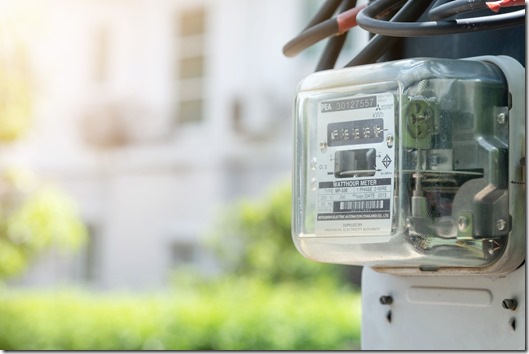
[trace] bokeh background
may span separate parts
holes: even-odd
[[[314,71],[323,43],[294,58],[283,57],[281,47],[304,27],[323,0],[0,0],[0,349],[38,350],[235,349],[359,349],[360,333],[360,268],[313,263],[297,253],[290,237],[290,211],[292,155],[292,106],[298,82]],[[337,66],[347,62],[364,45],[368,34],[357,28],[350,33]]]

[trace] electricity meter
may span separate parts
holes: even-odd
[[[488,56],[466,59],[446,59],[416,58],[313,73],[300,83],[295,103],[294,132],[295,136],[293,186],[293,241],[304,256],[317,261],[370,266],[382,271],[405,274],[426,273],[466,273],[505,274],[521,265],[525,257],[525,71],[513,58]]]

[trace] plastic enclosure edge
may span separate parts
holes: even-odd
[[[432,271],[422,270],[418,267],[405,266],[399,267],[384,267],[370,266],[370,268],[378,272],[407,276],[420,275],[424,276],[439,275],[504,275],[516,269],[523,264],[526,252],[526,238],[525,231],[526,227],[525,212],[525,167],[521,165],[521,160],[525,155],[525,81],[519,78],[525,78],[525,69],[520,63],[511,57],[503,56],[480,56],[476,57],[459,59],[471,61],[488,62],[497,66],[503,73],[507,82],[508,91],[513,103],[508,115],[509,129],[509,155],[508,159],[509,197],[509,214],[512,220],[511,227],[508,238],[507,244],[503,253],[494,263],[483,267],[440,267]],[[325,91],[330,88],[316,76],[309,81],[303,80],[298,86],[298,91],[312,91],[321,90]],[[310,259],[322,262],[312,258],[302,251],[300,244],[294,240],[294,245],[301,254]],[[293,169],[293,188],[297,188],[296,180],[300,171]],[[292,213],[300,213],[296,206],[299,201],[293,200]],[[296,218],[292,217],[292,231],[295,227]],[[293,197],[302,195],[302,191],[298,193],[293,193]],[[330,70],[326,74],[338,75]],[[330,259],[323,262],[335,263]],[[299,119],[296,115],[293,124]],[[296,152],[294,151],[294,162],[296,159]],[[293,232],[292,237],[298,237]],[[295,101],[297,106],[297,96]]]

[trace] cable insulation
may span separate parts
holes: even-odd
[[[377,0],[359,13],[357,19],[359,26],[370,32],[388,36],[405,37],[412,37],[453,34],[505,28],[520,25],[525,23],[525,9],[503,14],[446,21],[432,21],[415,23],[392,21],[391,22],[378,20],[375,18],[379,12],[383,11],[385,7],[392,4],[395,0]],[[424,1],[410,1],[421,3]]]
[[[302,32],[322,22],[331,18],[342,2],[342,0],[327,0],[312,18]]]
[[[286,44],[283,48],[283,52],[285,56],[291,57],[296,55],[303,50],[328,37],[333,35],[342,34],[351,28],[357,25],[356,18],[358,14],[365,6],[361,6],[359,7],[355,7],[344,12],[335,17],[322,22],[305,30]]]
[[[525,6],[526,2],[526,0],[500,0],[498,1],[489,1],[486,3],[487,5],[492,11],[497,12],[503,7],[520,6]]]
[[[439,6],[434,7],[429,11],[428,15],[431,20],[436,21],[442,20],[459,14],[479,10],[488,9],[486,2],[489,0],[455,0]]]
[[[348,32],[343,33],[343,34],[330,37],[328,40],[319,60],[315,72],[324,70],[333,69],[335,65],[339,55],[347,38]],[[339,13],[342,13],[356,6],[358,0],[344,0],[339,10]]]
[[[384,36],[376,34],[369,42],[345,67],[349,67],[373,63],[398,42],[399,38],[390,36]],[[426,10],[433,0],[422,0],[418,3],[413,1],[409,1],[405,3],[393,17],[389,21],[416,21]]]
[[[358,24],[356,19],[359,12],[364,8],[365,8],[365,4],[361,6],[355,7],[338,15],[336,18],[338,25],[338,30],[339,34],[341,34],[347,31]]]

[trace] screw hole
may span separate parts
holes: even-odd
[[[390,311],[392,310],[388,311],[386,315],[386,318],[389,324],[390,323],[392,322],[392,311]]]
[[[509,325],[513,333],[516,329],[516,320],[514,317],[509,320]]]

